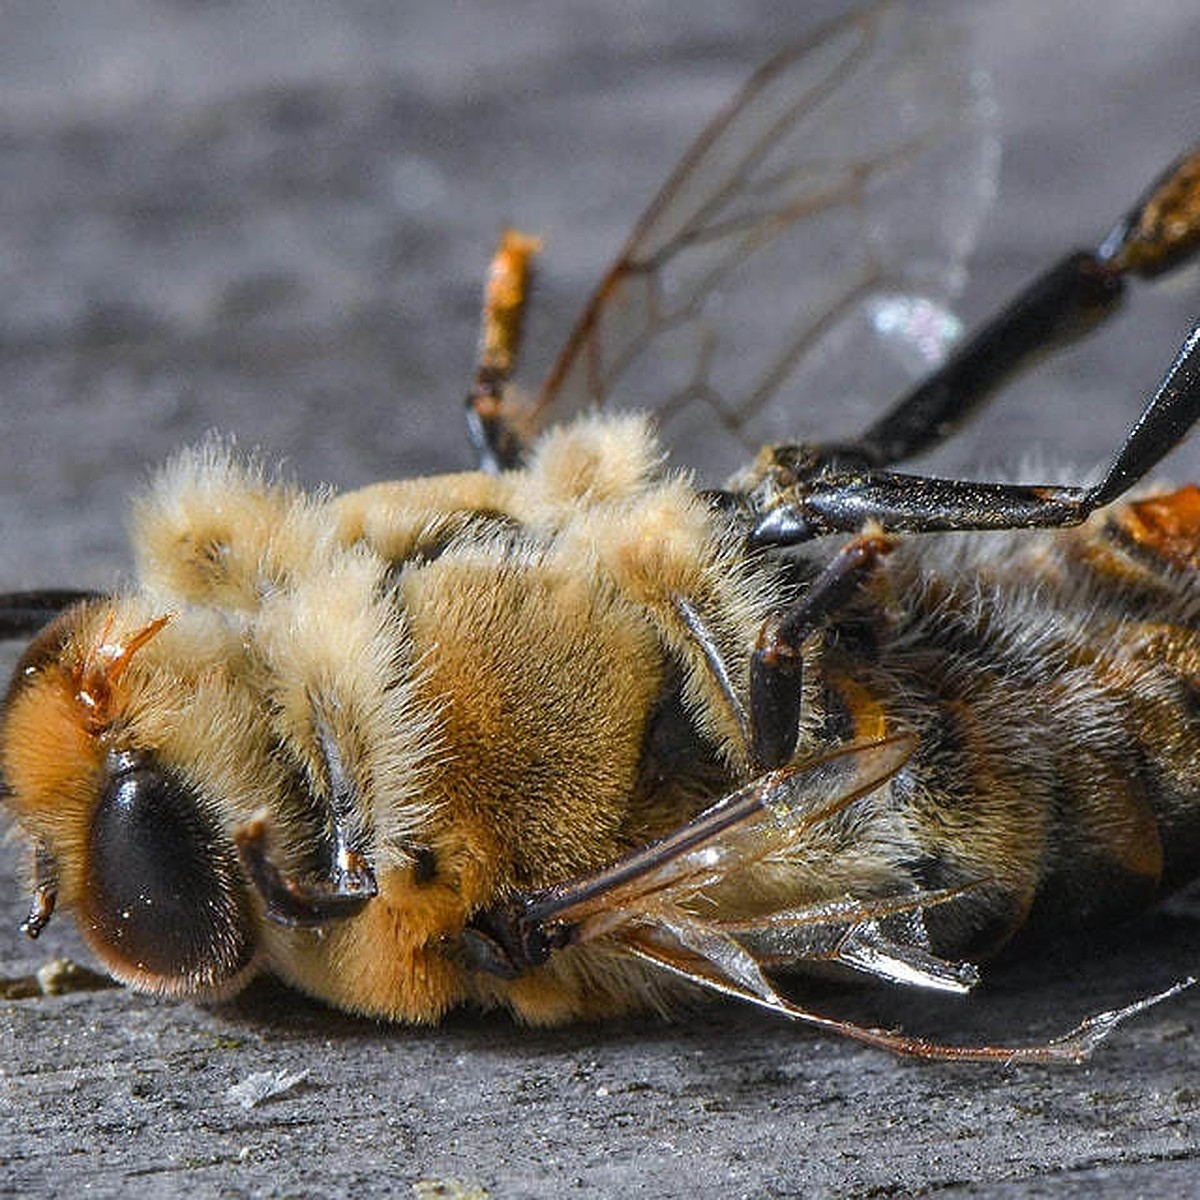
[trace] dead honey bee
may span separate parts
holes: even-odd
[[[705,490],[668,465],[648,417],[602,412],[612,398],[653,406],[657,422],[686,441],[697,409],[717,414],[722,436],[761,444],[799,357],[838,314],[889,295],[885,270],[827,286],[735,390],[719,356],[741,270],[831,213],[857,231],[840,251],[872,267],[876,200],[900,193],[973,119],[960,94],[953,118],[900,103],[914,86],[955,90],[934,60],[929,26],[884,4],[835,23],[763,67],[688,153],[592,299],[538,397],[523,405],[511,386],[535,242],[507,234],[488,280],[479,368],[466,408],[480,470],[376,485],[343,495],[304,492],[212,441],[175,458],[133,505],[137,585],[120,594],[26,593],[3,596],[0,633],[35,636],[18,664],[4,704],[0,749],[5,805],[33,847],[33,901],[23,928],[36,937],[58,908],[73,912],[87,942],[113,976],[144,991],[219,998],[265,970],[344,1010],[430,1023],[458,1004],[502,1005],[534,1025],[669,1006],[678,992],[706,988],[880,1047],[933,1058],[1075,1059],[1149,999],[1090,1019],[1062,1039],[1031,1047],[949,1046],[819,1015],[791,1000],[782,981],[794,967],[848,972],[914,987],[965,993],[979,978],[972,962],[1031,932],[1106,919],[1194,877],[1199,859],[1200,487],[1118,503],[1200,417],[1200,330],[1193,331],[1100,481],[1088,487],[959,481],[893,469],[948,436],[1032,355],[1080,336],[1117,306],[1128,278],[1158,275],[1187,260],[1200,242],[1200,151],[1176,161],[1098,245],[1057,262],[859,437],[833,445],[769,444],[722,489]],[[656,394],[623,393],[635,365],[683,362],[683,382]]]

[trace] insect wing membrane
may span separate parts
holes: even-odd
[[[915,746],[912,738],[903,736],[840,749],[827,756],[766,775],[724,798],[670,837],[633,854],[602,873],[567,886],[556,899],[553,920],[580,922],[580,941],[625,925],[655,919],[672,912],[697,894],[772,855],[792,852],[806,830],[828,819],[887,782],[902,767]]]
[[[591,302],[542,390],[536,415],[541,422],[607,402],[654,411],[673,450],[713,479],[725,476],[764,442],[796,439],[805,404],[838,434],[833,404],[859,406],[843,416],[845,426],[861,424],[873,398],[901,393],[906,382],[940,362],[960,330],[946,302],[962,284],[964,261],[994,190],[998,155],[991,106],[953,13],[941,5],[883,4],[826,27],[806,44],[766,65],[699,140],[647,212]]]
[[[677,833],[590,879],[577,881],[559,896],[555,920],[578,922],[577,942],[615,934],[630,950],[720,991],[727,986],[776,1008],[779,997],[762,970],[807,961],[834,962],[892,982],[957,993],[968,991],[979,979],[973,964],[949,962],[929,952],[923,910],[956,899],[966,888],[919,891],[898,896],[828,901],[786,911],[769,911],[744,920],[705,919],[687,907],[706,893],[766,859],[802,855],[804,833],[833,819],[897,775],[915,748],[914,738],[901,736],[879,742],[842,748],[822,758],[763,776],[723,799]]]

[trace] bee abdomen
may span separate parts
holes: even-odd
[[[1183,884],[1200,873],[1200,533],[1200,487],[1189,485],[1172,492],[1147,497],[1115,509],[1105,524],[1086,538],[1084,556],[1100,590],[1108,592],[1124,610],[1103,629],[1108,641],[1098,682],[1123,705],[1129,737],[1122,760],[1126,776],[1143,778],[1163,849],[1161,879],[1165,890]]]
[[[981,539],[971,547],[947,543],[947,558],[934,546],[921,547],[888,580],[904,617],[881,623],[879,657],[844,667],[885,699],[890,721],[917,727],[921,741],[905,818],[914,832],[914,862],[937,864],[936,878],[914,880],[921,886],[958,886],[978,879],[991,881],[962,906],[948,948],[986,954],[1017,932],[1043,932],[1127,914],[1200,872],[1200,490],[1192,487],[1116,509],[1082,530],[1049,534],[1025,553],[1011,540]]]

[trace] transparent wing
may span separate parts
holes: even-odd
[[[526,904],[527,917],[574,926],[574,942],[613,937],[640,946],[652,927],[725,966],[744,960],[755,968],[737,971],[740,980],[761,979],[760,968],[784,967],[805,962],[833,962],[894,982],[957,992],[967,992],[978,979],[973,966],[939,960],[930,951],[923,918],[925,909],[950,901],[966,890],[910,891],[898,895],[833,898],[793,908],[743,904],[745,872],[767,863],[804,862],[812,872],[824,857],[844,853],[854,827],[851,806],[884,786],[903,766],[916,746],[913,737],[900,736],[873,743],[857,744],[764,775],[726,797],[672,835],[624,859],[596,875],[545,893]]]
[[[924,913],[985,884],[866,897],[839,897],[788,909],[765,907],[736,916],[726,916],[726,901],[754,866],[837,851],[844,832],[852,835],[855,806],[880,790],[901,770],[915,748],[915,738],[901,736],[839,748],[825,756],[766,774],[729,795],[672,834],[599,872],[516,900],[511,944],[528,943],[533,930],[551,947],[602,940],[691,983],[867,1044],[918,1057],[962,1061],[1078,1061],[1121,1023],[1192,984],[1190,980],[1116,1010],[1094,1014],[1059,1039],[1024,1046],[950,1045],[824,1016],[796,1004],[778,989],[772,971],[806,962],[835,963],[891,983],[962,994],[979,981],[974,965],[940,959],[930,948]]]
[[[830,409],[849,405],[856,425],[872,410],[861,400],[901,393],[908,382],[940,361],[960,329],[946,302],[959,287],[978,223],[994,192],[998,153],[985,84],[969,65],[964,36],[948,6],[913,2],[868,6],[766,64],[699,138],[642,219],[582,315],[532,409],[534,427],[587,407],[611,402],[656,413],[665,438],[683,460],[715,478],[730,472],[765,441],[796,440],[805,414],[830,435]]]

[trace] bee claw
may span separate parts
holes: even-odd
[[[44,844],[37,843],[34,856],[34,891],[26,917],[19,926],[20,932],[35,941],[49,923],[56,907],[58,895],[58,866],[53,856]]]
[[[38,889],[32,899],[28,913],[19,926],[19,931],[32,940],[36,940],[50,921],[55,907],[55,895],[53,891],[45,891]]]
[[[357,858],[354,871],[338,872],[328,881],[307,882],[284,876],[270,859],[266,851],[266,821],[256,819],[244,824],[235,831],[234,838],[242,864],[265,904],[265,916],[274,923],[290,928],[307,928],[318,927],[356,915],[379,891],[374,873],[364,860]]]

